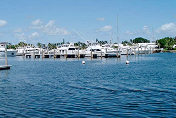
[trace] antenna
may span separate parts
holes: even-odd
[[[111,34],[110,45],[113,41],[113,32],[112,30]]]
[[[119,27],[118,22],[119,22],[118,18],[118,14],[117,16],[117,44],[119,41]]]
[[[153,26],[152,29],[152,39],[154,42],[154,35]]]
[[[75,30],[73,30],[81,39],[86,40],[86,38],[79,32]]]

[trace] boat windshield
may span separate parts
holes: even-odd
[[[75,48],[70,48],[67,50],[75,50]]]

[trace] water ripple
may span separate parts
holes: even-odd
[[[130,64],[128,65],[125,64],[126,57],[124,56],[120,59],[94,59],[96,60],[85,59],[87,64],[83,65],[81,63],[82,59],[79,60],[75,59],[66,59],[68,60],[61,59],[51,60],[53,59],[40,60],[26,59],[24,60],[18,57],[9,59],[9,63],[13,64],[12,70],[6,71],[0,71],[0,117],[23,117],[27,118],[36,117],[175,117],[176,115],[176,61],[175,54],[171,53],[160,53],[162,54],[157,54],[138,56],[129,56]]]

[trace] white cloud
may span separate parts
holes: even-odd
[[[144,33],[149,35],[150,34],[151,34],[150,28],[148,26],[144,26],[143,29],[143,31]]]
[[[95,20],[100,21],[104,21],[106,19],[104,18],[98,18]]]
[[[39,33],[38,32],[34,32],[28,37],[31,38],[35,38],[39,37]]]
[[[144,30],[148,30],[148,26],[144,26],[143,29]]]
[[[46,31],[43,31],[49,35],[68,35],[70,33],[68,31],[64,29],[58,28],[54,27],[56,28],[48,29],[48,28],[44,30]]]
[[[37,26],[37,25],[41,25],[42,23],[43,22],[39,19],[32,21],[32,25]]]
[[[39,33],[38,32],[34,32],[30,34],[22,32],[14,32],[14,36],[21,41],[25,41],[37,38],[38,36],[39,38]]]
[[[26,40],[25,34],[23,33],[15,33],[15,37],[18,39],[22,41]]]
[[[176,34],[176,23],[171,23],[173,22],[162,25],[157,29],[156,30],[155,32],[159,35],[162,36],[167,36],[165,35],[170,36],[175,36]]]
[[[37,29],[42,32],[47,34],[48,35],[68,35],[69,33],[66,29],[58,27],[55,25],[55,21],[53,20],[48,21],[48,23],[44,24],[40,19],[40,23],[38,19],[38,21],[36,20],[34,24],[36,25],[31,27],[33,28],[31,29]]]
[[[98,31],[105,32],[111,31],[112,30],[112,26],[111,25],[107,25],[105,26],[100,28]]]
[[[53,27],[55,23],[55,21],[54,20],[50,20],[45,26],[46,27]]]
[[[0,20],[0,27],[5,26],[7,23],[8,22],[4,20]]]
[[[135,33],[134,32],[126,31],[125,33],[128,35],[134,35]]]
[[[159,31],[172,32],[176,32],[176,24],[174,23],[170,23],[162,25],[159,29]]]
[[[14,33],[21,33],[22,31],[22,29],[20,28],[16,29],[15,28]]]

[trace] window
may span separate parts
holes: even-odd
[[[67,50],[75,50],[75,48],[70,48]]]

